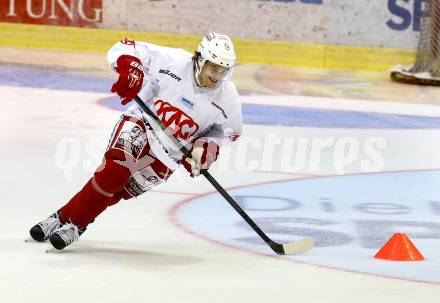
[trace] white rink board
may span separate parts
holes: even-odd
[[[310,43],[361,46],[366,47],[394,48],[415,50],[418,35],[417,26],[420,21],[422,0],[360,0],[284,1],[276,1],[240,0],[206,1],[202,0],[182,1],[177,0],[159,1],[104,0],[103,19],[102,27],[133,31],[161,32],[199,35],[209,30],[227,33],[233,37],[270,40],[282,40],[300,43]]]

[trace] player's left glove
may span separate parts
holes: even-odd
[[[219,147],[215,140],[211,139],[207,137],[202,137],[197,139],[196,139],[190,152],[191,152],[192,158],[184,157],[181,162],[185,169],[190,173],[191,177],[195,177],[200,175],[202,170],[208,170],[211,165],[216,161],[219,153]]]
[[[116,92],[119,96],[123,98],[120,102],[124,105],[131,101],[138,93],[142,86],[144,76],[142,63],[139,59],[133,56],[127,55],[121,55],[116,62],[117,66],[115,69],[119,74],[119,78],[117,82],[112,85],[111,92]]]

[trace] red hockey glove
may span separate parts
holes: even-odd
[[[116,93],[122,98],[121,103],[124,105],[131,101],[138,93],[142,86],[144,76],[142,63],[138,58],[128,55],[121,55],[116,62],[117,66],[115,69],[119,74],[119,79],[113,85],[110,92]]]
[[[190,173],[191,177],[195,177],[200,175],[202,170],[208,170],[211,165],[215,162],[218,156],[219,152],[219,147],[217,143],[213,140],[209,138],[205,137],[200,138],[196,139],[190,152],[191,152],[192,158],[184,157],[181,162],[185,169]]]

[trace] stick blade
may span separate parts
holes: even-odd
[[[304,238],[300,240],[285,244],[283,244],[284,253],[287,255],[301,254],[311,249],[315,246],[315,242],[313,238],[307,237]]]

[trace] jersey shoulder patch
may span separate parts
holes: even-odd
[[[121,42],[121,43],[129,46],[133,46],[135,49],[136,45],[136,44],[134,40],[133,39],[125,38],[119,42]]]

